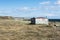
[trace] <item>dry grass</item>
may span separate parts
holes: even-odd
[[[59,31],[60,26],[59,28],[57,27],[58,28],[49,27],[48,25],[48,27],[45,25],[28,25],[29,22],[28,21],[24,22],[26,21],[21,21],[7,20],[1,20],[0,23],[0,40],[60,40],[60,29]]]

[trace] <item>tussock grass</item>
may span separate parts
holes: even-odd
[[[19,21],[11,20],[1,20],[0,23],[0,40],[60,40],[60,32],[57,27],[55,30],[52,26],[51,28],[48,24],[48,28],[46,25],[29,25],[27,24],[31,22],[26,21],[22,21],[18,20]],[[60,28],[60,27],[59,26],[59,28]]]

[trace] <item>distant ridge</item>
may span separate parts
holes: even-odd
[[[56,22],[60,22],[60,19],[49,19],[49,21],[53,22],[58,21]]]
[[[0,19],[14,19],[14,17],[10,16],[0,16]]]
[[[18,17],[6,16],[0,16],[0,19],[13,19],[22,20],[20,19],[25,20],[27,21],[31,19],[30,17]],[[60,19],[47,19],[52,22],[58,21],[56,22],[60,22]]]

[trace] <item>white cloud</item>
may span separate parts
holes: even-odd
[[[58,16],[52,13],[44,14],[47,16]]]
[[[21,8],[17,8],[20,10],[25,11],[30,9],[27,7],[23,7]]]
[[[50,4],[50,1],[46,1],[48,2],[42,2],[38,4]]]
[[[34,7],[30,8],[32,7],[21,7],[23,8],[18,8],[15,10],[22,12],[33,11],[38,10],[38,8]]]
[[[4,13],[8,14],[13,13],[14,9],[10,8],[12,9],[4,9],[0,10],[1,15],[3,13]]]
[[[60,0],[58,0],[54,3],[60,5]]]
[[[31,8],[31,10],[38,10],[40,8]]]
[[[49,16],[56,16],[53,14],[46,14]]]

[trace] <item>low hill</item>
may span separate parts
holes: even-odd
[[[0,16],[0,19],[14,19],[14,17],[10,16]]]

